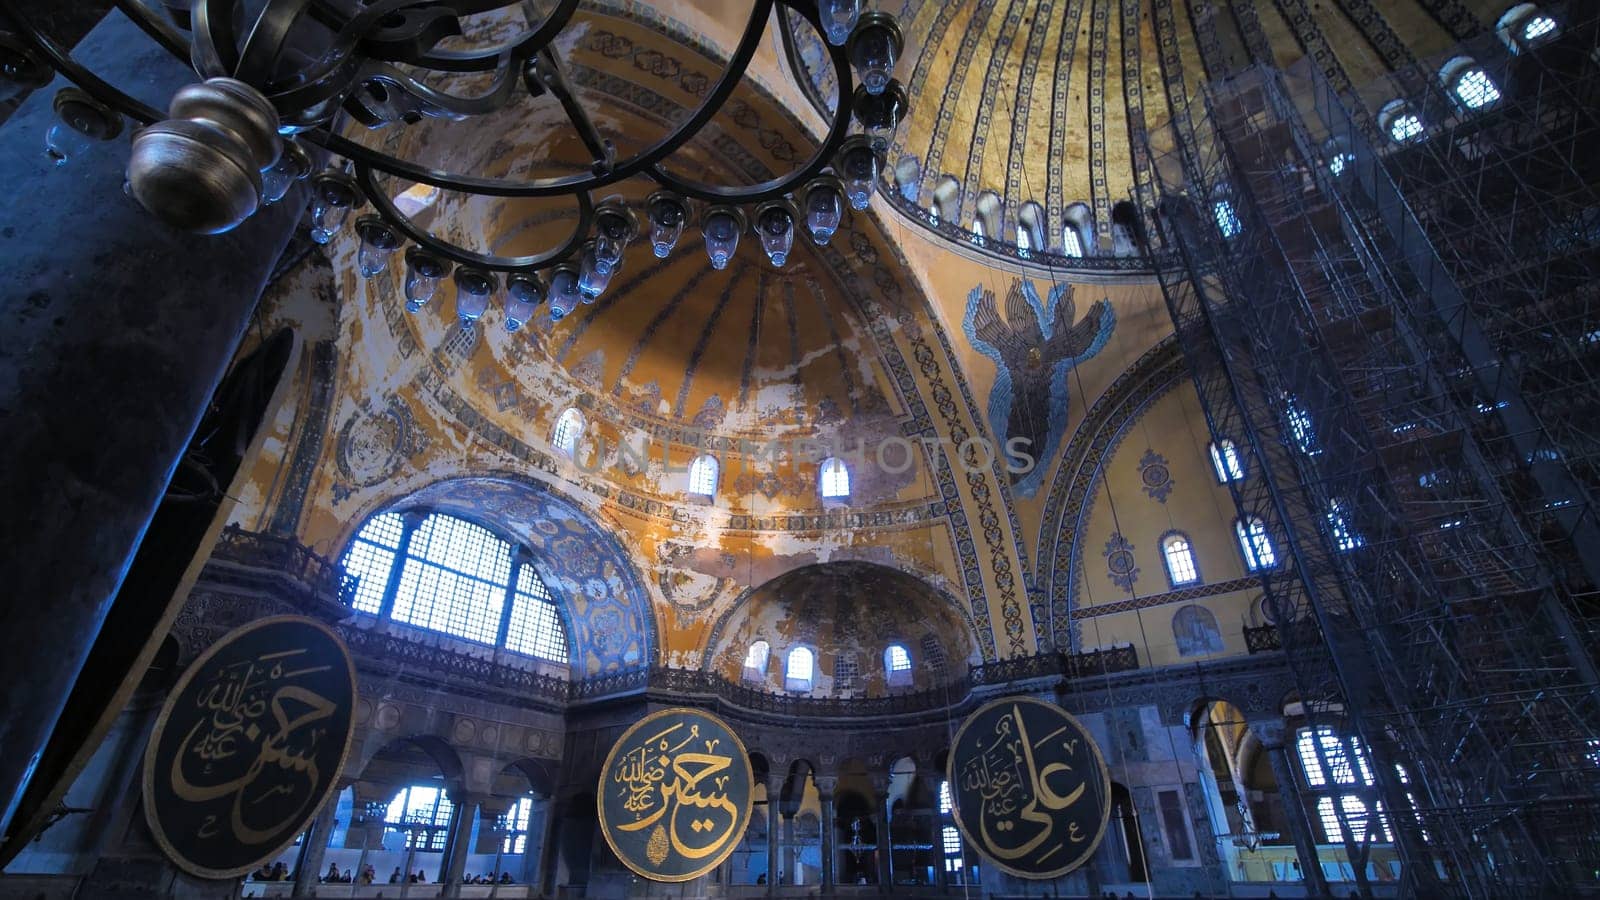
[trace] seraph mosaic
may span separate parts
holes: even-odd
[[[1097,301],[1077,320],[1072,284],[1056,284],[1042,303],[1032,280],[1015,280],[1007,292],[1003,318],[994,293],[978,285],[969,293],[962,329],[974,347],[994,362],[998,372],[989,396],[987,418],[998,446],[1013,438],[1025,438],[1032,442],[1024,448],[1037,462],[1029,471],[1011,474],[1014,492],[1021,497],[1033,497],[1043,482],[1068,422],[1071,370],[1076,365],[1099,354],[1114,333],[1115,315],[1108,298]]]

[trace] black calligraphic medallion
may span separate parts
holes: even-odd
[[[147,821],[163,851],[182,869],[205,878],[231,878],[251,870],[280,854],[303,831],[334,789],[352,738],[356,685],[354,668],[344,643],[324,624],[309,618],[286,616],[262,619],[230,632],[196,659],[176,685],[159,716],[145,756],[143,786]]]
[[[1103,837],[1110,811],[1110,775],[1095,741],[1080,722],[1055,705],[1030,698],[1016,697],[989,702],[972,714],[957,733],[949,759],[948,777],[956,822],[965,841],[1006,872],[1027,879],[1052,879],[1074,870],[1089,858]]]
[[[694,709],[674,708],[654,712],[629,728],[615,743],[602,770],[597,794],[598,815],[603,837],[625,865],[645,878],[662,882],[684,882],[711,871],[728,857],[739,844],[750,821],[753,796],[753,774],[745,747],[727,724],[713,715]]]

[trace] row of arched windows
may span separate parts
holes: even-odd
[[[1492,77],[1473,57],[1459,56],[1447,62],[1438,73],[1439,83],[1460,112],[1471,113],[1486,110],[1501,100],[1502,92]],[[1514,5],[1501,17],[1496,26],[1497,33],[1512,53],[1521,53],[1554,39],[1561,32],[1557,20],[1531,2]],[[1404,144],[1424,138],[1428,124],[1414,105],[1404,99],[1396,99],[1385,105],[1379,112],[1379,126],[1393,142]],[[1330,170],[1336,177],[1343,174],[1349,154],[1336,152],[1329,161]]]
[[[1275,567],[1278,563],[1276,550],[1265,522],[1260,516],[1248,515],[1234,521],[1234,529],[1240,553],[1248,571],[1254,572]],[[1175,588],[1198,584],[1201,580],[1191,539],[1182,531],[1172,531],[1162,536],[1160,545],[1165,569],[1170,585]]]
[[[964,227],[970,234],[973,243],[984,247],[994,240],[1013,242],[1018,256],[1025,258],[1043,252],[1074,259],[1095,255],[1097,245],[1093,212],[1086,202],[1074,202],[1064,209],[1059,227],[1054,227],[1041,203],[1030,200],[1017,207],[1013,220],[1008,223],[1004,201],[995,190],[983,190],[974,201],[975,215],[970,223],[961,222],[962,186],[954,176],[945,173],[934,184],[926,210],[928,221],[935,226],[950,224]],[[1112,256],[1132,257],[1139,253],[1135,235],[1137,214],[1130,202],[1117,203],[1112,211]],[[900,198],[913,205],[921,205],[922,173],[917,157],[907,156],[899,159],[892,172]]]
[[[691,496],[709,499],[716,497],[720,479],[720,461],[712,454],[703,454],[693,459],[687,470],[686,489]],[[819,463],[817,481],[819,494],[824,499],[848,499],[851,493],[851,477],[847,464],[839,457],[827,457]],[[552,433],[551,444],[556,451],[569,458],[575,458],[579,442],[586,427],[586,422],[581,412],[574,408],[567,408],[558,418]]]
[[[783,680],[786,691],[811,691],[817,672],[815,651],[805,645],[791,647],[784,657]],[[899,643],[890,643],[883,652],[883,666],[886,682],[891,686],[906,686],[912,683],[912,657],[908,647]],[[748,647],[743,664],[743,676],[746,681],[764,682],[767,676],[772,653],[770,645],[766,640],[756,640]],[[853,687],[842,683],[852,681],[858,674],[854,661],[842,658],[836,661],[835,679],[836,687]],[[928,663],[936,668],[942,667],[943,659],[935,659],[935,648],[924,646],[925,655],[929,656]]]

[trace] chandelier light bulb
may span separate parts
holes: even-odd
[[[862,15],[849,39],[848,52],[851,63],[867,92],[873,95],[882,94],[889,84],[892,72],[903,49],[903,35],[892,17],[875,12]]]
[[[450,270],[449,263],[418,247],[412,247],[405,254],[407,272],[404,285],[407,312],[419,312],[433,297],[440,281]]]
[[[774,266],[783,266],[786,262],[793,245],[795,216],[788,204],[781,201],[776,201],[761,206],[757,212],[757,232],[764,251]]]
[[[596,211],[594,244],[595,264],[602,273],[608,276],[620,265],[627,244],[634,238],[638,231],[637,217],[623,202],[620,195],[604,200]]]
[[[293,141],[284,141],[283,151],[276,162],[261,173],[262,183],[262,203],[269,204],[281,201],[295,181],[303,179],[308,176],[311,168],[311,161],[305,150]]]
[[[702,228],[707,253],[713,268],[719,270],[725,269],[737,248],[740,235],[744,228],[743,214],[733,207],[716,207],[708,212]]]
[[[650,238],[654,255],[658,258],[666,259],[675,247],[683,232],[688,219],[687,206],[681,198],[665,192],[658,192],[647,199],[647,210],[651,231]]]
[[[840,181],[833,178],[823,178],[809,183],[804,196],[806,227],[813,240],[820,245],[826,245],[840,226],[843,214],[843,194]]]
[[[821,0],[818,5],[824,35],[827,42],[835,46],[843,46],[848,40],[857,23],[862,11],[862,0]]]
[[[550,310],[552,319],[559,320],[572,312],[582,302],[578,284],[579,272],[568,264],[556,268],[551,278],[549,295],[550,299]]]
[[[342,227],[353,208],[361,203],[361,197],[353,180],[347,175],[335,172],[323,172],[313,180],[313,198],[311,212],[310,239],[320,245],[327,245]]]
[[[891,139],[908,106],[907,96],[903,88],[897,80],[891,79],[886,88],[879,94],[869,93],[865,87],[858,87],[852,101],[852,107],[856,119],[862,126],[874,151],[880,154],[886,154]]]
[[[872,149],[869,139],[859,136],[846,141],[840,156],[840,170],[851,207],[857,210],[867,210],[880,170],[880,161],[877,153]]]
[[[361,275],[368,278],[374,277],[387,268],[390,257],[399,246],[400,240],[398,233],[378,216],[366,215],[357,220],[356,228],[361,240],[358,256],[358,268]]]
[[[456,303],[457,313],[463,328],[470,328],[487,310],[491,296],[497,286],[497,282],[493,274],[482,270],[463,266],[456,269],[454,279],[457,288]]]
[[[526,323],[531,320],[539,305],[544,302],[546,295],[545,287],[535,274],[514,273],[507,278],[506,289],[504,329],[510,333],[515,333]]]
[[[591,242],[587,247],[581,259],[578,283],[578,290],[583,303],[591,305],[608,286],[615,269],[603,266],[598,255],[598,242]]]

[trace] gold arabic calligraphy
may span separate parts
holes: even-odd
[[[267,653],[221,667],[193,700],[200,717],[181,740],[171,760],[169,775],[173,793],[181,800],[203,805],[231,796],[226,821],[234,837],[244,844],[260,844],[281,836],[285,827],[299,820],[323,784],[315,758],[321,741],[328,735],[327,726],[311,727],[336,715],[337,704],[313,690],[293,683],[295,679],[329,670],[327,665],[295,667],[307,650],[295,649]],[[206,816],[196,833],[199,838],[212,838],[221,832],[215,814]],[[289,799],[265,807],[271,814],[268,822],[259,822],[261,807],[281,796]]]
[[[733,838],[741,816],[740,806],[729,796],[731,756],[717,751],[721,739],[701,737],[699,724],[679,722],[649,736],[616,757],[610,776],[623,800],[622,808],[634,815],[633,821],[616,824],[619,832],[633,833],[652,828],[645,853],[653,864],[660,866],[671,852],[691,861],[714,856]]]
[[[978,753],[964,764],[959,777],[962,790],[978,793],[982,801],[977,828],[984,850],[1000,861],[1018,860],[1037,850],[1056,835],[1059,814],[1082,799],[1089,785],[1086,779],[1075,775],[1071,764],[1059,761],[1037,766],[1034,752],[1057,740],[1067,759],[1076,754],[1079,737],[1062,738],[1066,726],[1036,741],[1031,740],[1020,709],[1014,704],[1010,712],[997,720],[990,734],[977,740]],[[1088,839],[1076,822],[1070,822],[1059,839],[1073,845]],[[1060,792],[1059,783],[1076,776],[1076,787]],[[1040,859],[1054,854],[1060,845],[1047,851]]]

